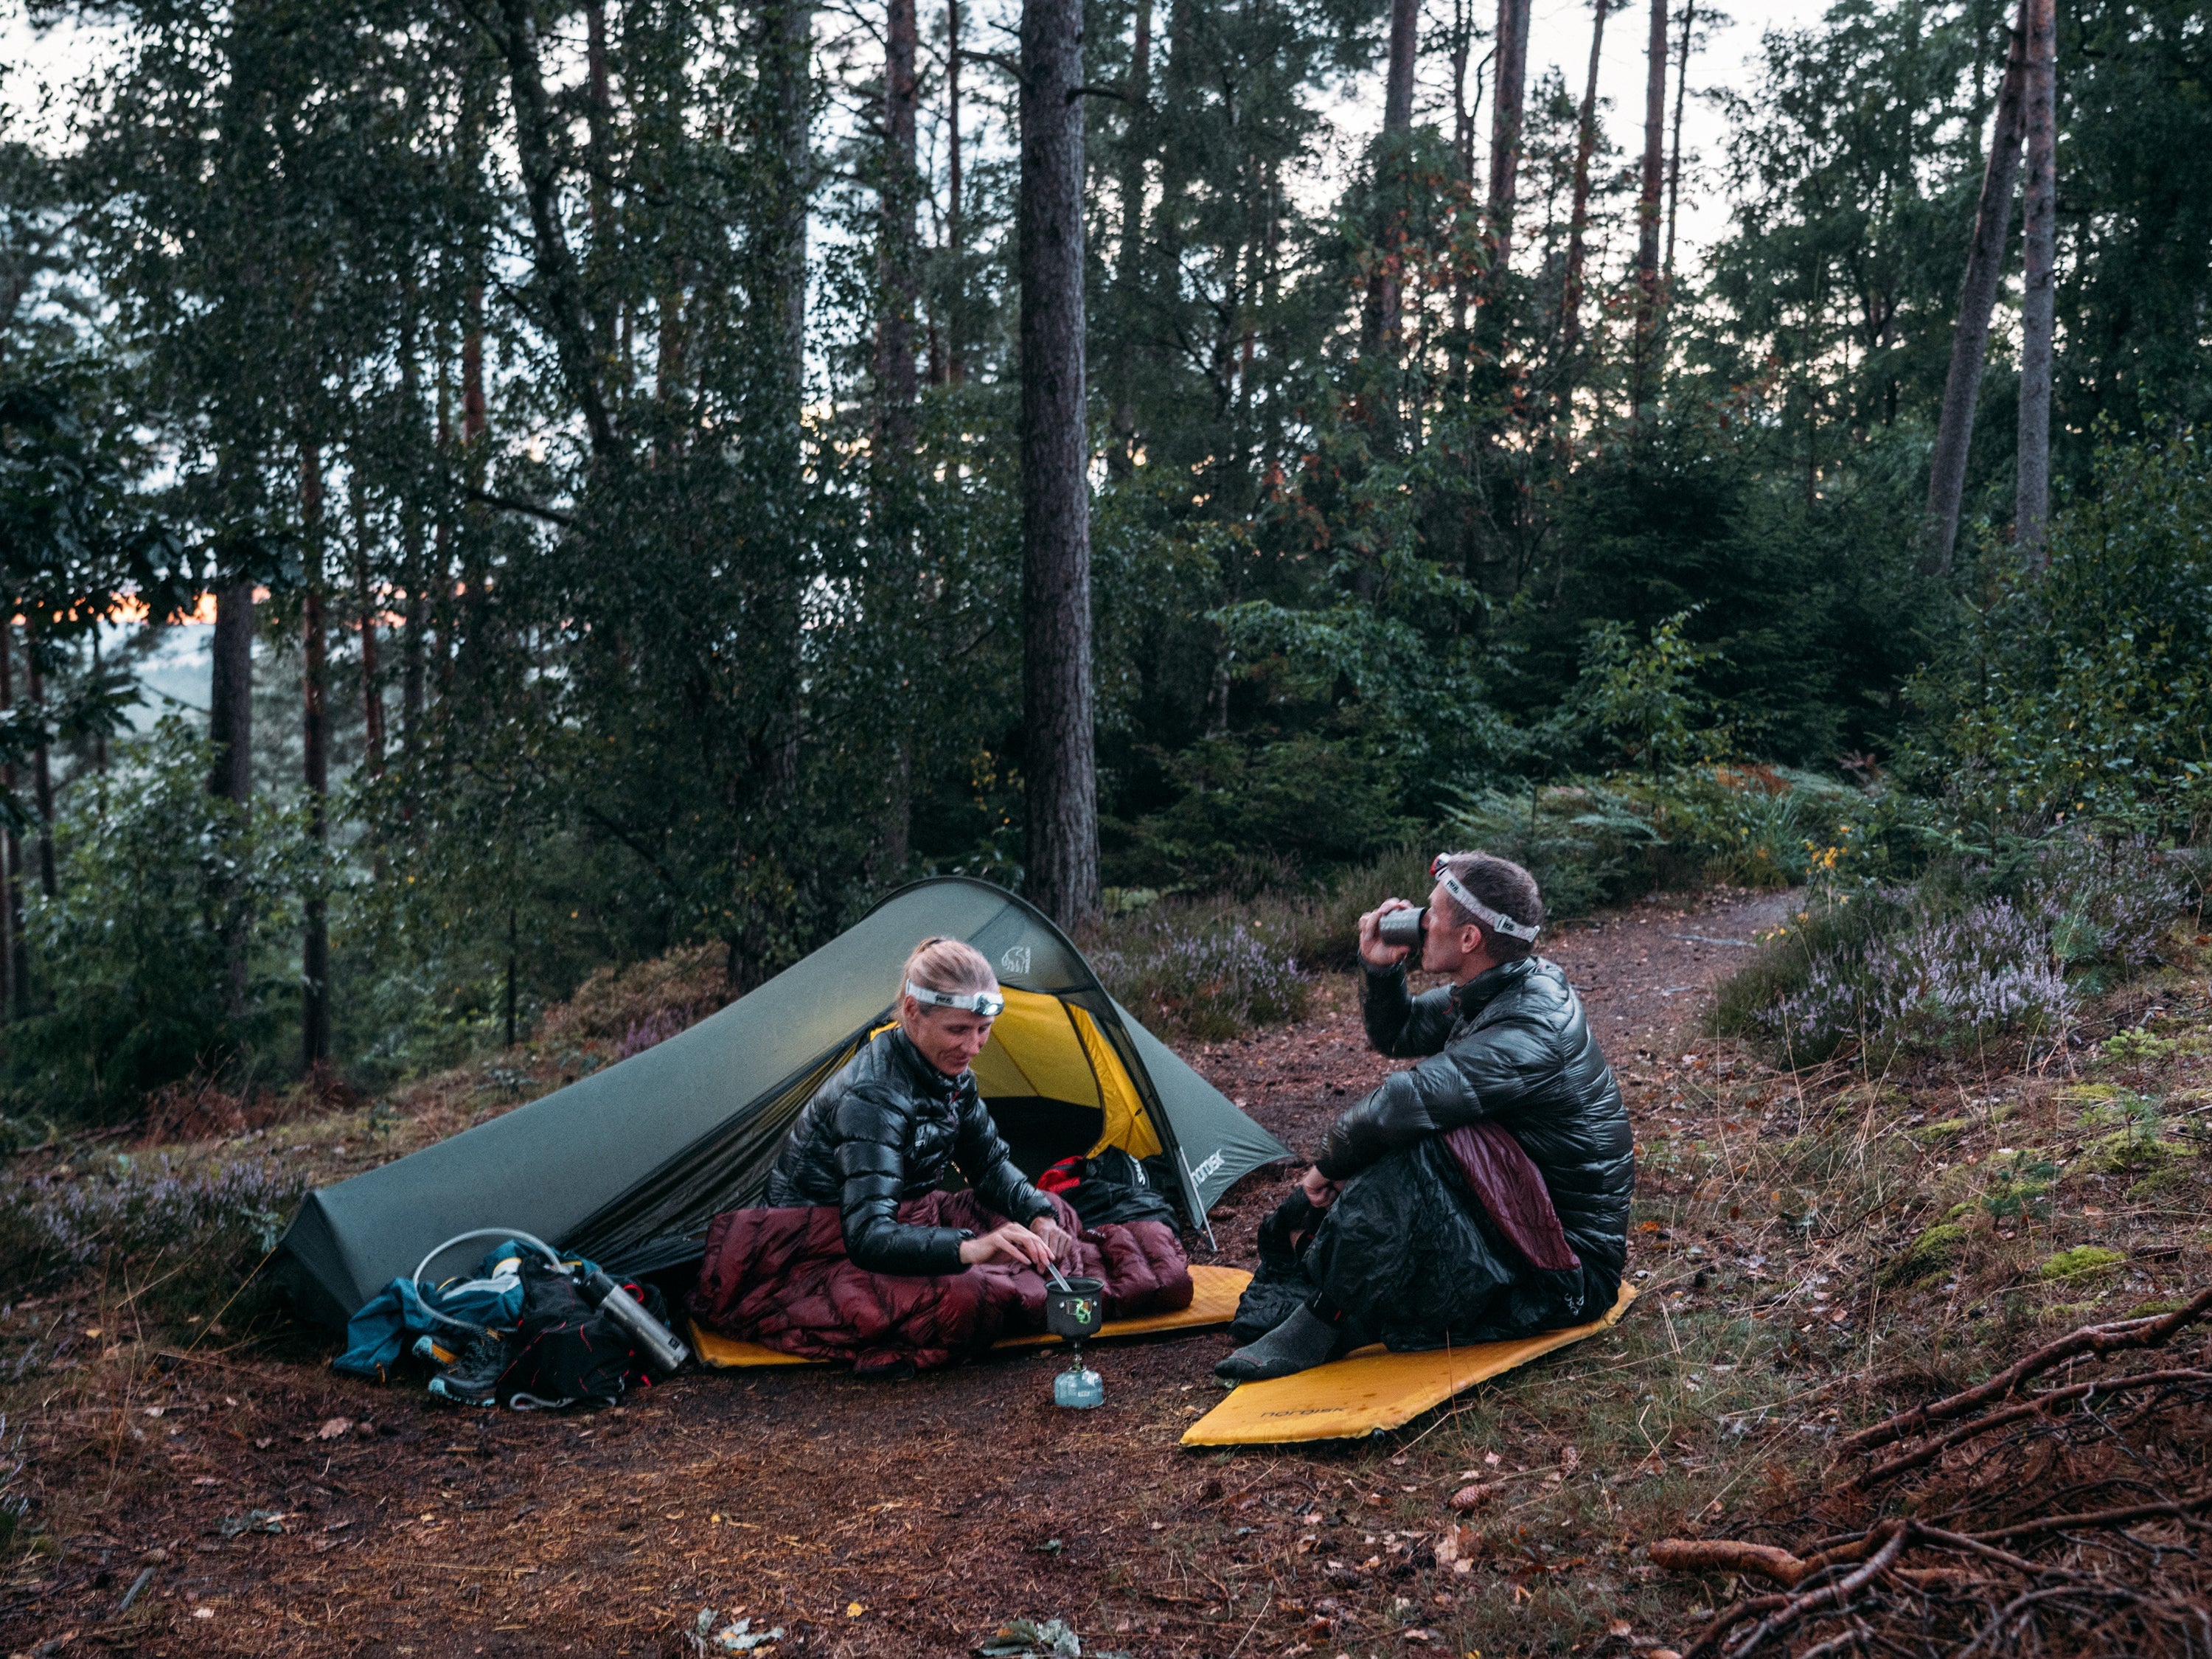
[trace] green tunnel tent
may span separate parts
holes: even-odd
[[[1021,1165],[1032,1175],[1057,1158],[1119,1146],[1142,1158],[1164,1153],[1180,1179],[1183,1207],[1194,1225],[1241,1176],[1288,1152],[1109,997],[1079,951],[1054,925],[1019,897],[983,881],[954,877],[922,881],[892,893],[851,929],[750,994],[672,1038],[488,1122],[308,1196],[279,1246],[278,1274],[301,1314],[333,1327],[443,1241],[475,1227],[520,1229],[612,1265],[637,1261],[658,1243],[700,1235],[713,1214],[756,1200],[793,1120],[812,1095],[890,1016],[898,966],[920,939],[938,934],[968,940],[994,963],[1009,1002],[975,1069],[982,1094]]]

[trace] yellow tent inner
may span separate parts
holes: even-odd
[[[991,1039],[972,1066],[985,1100],[998,1097],[1036,1097],[1100,1109],[1103,1121],[1102,1134],[1085,1156],[1093,1156],[1109,1147],[1119,1147],[1140,1158],[1159,1153],[1162,1145],[1125,1066],[1089,1012],[1048,994],[1006,988],[1006,1007],[994,1023]]]

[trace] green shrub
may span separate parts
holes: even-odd
[[[1662,844],[1646,804],[1606,783],[1583,781],[1531,790],[1521,797],[1494,789],[1458,793],[1445,814],[1444,833],[1456,848],[1478,848],[1520,863],[1537,880],[1549,916],[1572,916],[1638,893],[1653,885],[1656,862],[1650,855]]]
[[[1235,908],[1218,902],[1185,903],[1169,900],[1125,917],[1088,954],[1109,992],[1152,1030],[1206,1041],[1224,1038],[1259,1025],[1282,1023],[1302,1016],[1310,1002],[1312,980],[1302,969],[1282,928],[1238,915]]]
[[[2087,821],[2108,832],[2190,835],[2212,801],[2212,464],[2201,439],[2190,434],[2165,443],[2106,448],[2098,457],[2096,486],[2051,520],[2047,568],[2005,568],[1988,604],[1969,609],[1958,644],[1908,688],[1923,714],[1922,747],[1905,764],[1932,793],[1951,793],[1967,813],[1982,820]]]
[[[1112,884],[1186,895],[1229,894],[1246,900],[1265,891],[1296,890],[1376,856],[1413,834],[1419,825],[1401,808],[1405,783],[1392,759],[1366,740],[1304,734],[1254,744],[1227,738],[1207,739],[1167,760],[1165,774],[1178,799],[1131,824],[1104,826],[1103,871]]]
[[[15,1029],[8,1054],[13,1107],[68,1121],[135,1113],[149,1091],[199,1072],[211,1072],[270,1034],[291,999],[299,899],[323,867],[299,817],[258,802],[250,823],[205,791],[210,750],[173,716],[120,755],[112,773],[81,781],[56,828],[63,884],[54,898],[32,897],[26,922],[33,946],[32,982],[44,1008]],[[231,987],[227,939],[234,929],[246,939],[248,977],[240,995]]]
[[[2136,843],[2095,846],[2070,833],[2009,846],[1990,860],[1936,864],[1908,886],[1863,884],[1817,894],[1797,921],[1765,942],[1756,957],[1720,988],[1716,1017],[1722,1031],[1753,1036],[1792,1062],[1821,1060],[1850,1042],[1935,1050],[2012,1030],[2051,1030],[2082,998],[2153,961],[2166,928],[2201,901],[2204,876],[2199,861]]]

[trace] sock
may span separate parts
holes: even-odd
[[[1303,1305],[1288,1318],[1261,1339],[1237,1351],[1217,1364],[1214,1374],[1225,1382],[1237,1383],[1288,1376],[1326,1363],[1345,1350],[1340,1332]]]

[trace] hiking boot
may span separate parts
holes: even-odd
[[[428,1384],[430,1395],[454,1404],[489,1407],[495,1403],[497,1384],[509,1365],[510,1355],[501,1334],[487,1330],[471,1337],[458,1359]]]

